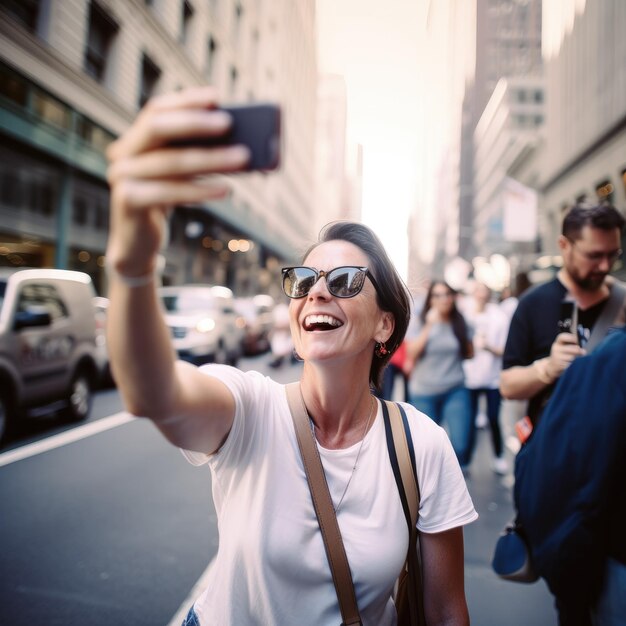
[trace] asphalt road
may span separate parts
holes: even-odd
[[[0,623],[12,626],[42,625],[139,626],[166,626],[181,607],[217,549],[218,542],[208,469],[191,467],[177,450],[168,445],[149,422],[136,420],[0,467],[0,550]],[[500,528],[512,517],[510,477],[499,478],[490,471],[488,433],[481,431],[468,485],[481,519],[466,528],[466,585],[472,623],[481,626],[555,626],[557,622],[551,598],[544,584],[523,585],[499,580],[490,569],[490,558]],[[43,415],[30,420],[3,452],[20,449],[24,446],[74,428],[56,417]],[[96,421],[119,411],[122,406],[115,389],[98,393],[91,419]],[[298,377],[298,365],[269,371],[266,356],[243,362],[242,367],[255,367],[284,382]]]

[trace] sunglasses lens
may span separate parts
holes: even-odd
[[[328,290],[335,296],[341,298],[348,298],[357,295],[361,290],[363,286],[365,278],[365,272],[355,267],[340,267],[330,272],[327,277]]]
[[[284,275],[283,280],[283,289],[286,295],[291,298],[300,298],[306,296],[316,281],[316,274],[311,269],[303,267],[290,268]]]

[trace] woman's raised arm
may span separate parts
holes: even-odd
[[[166,236],[168,214],[176,205],[194,203],[222,196],[228,189],[224,182],[210,174],[236,171],[244,167],[249,157],[247,149],[243,146],[178,148],[166,147],[169,142],[178,139],[220,135],[228,129],[230,122],[228,114],[216,110],[215,91],[210,88],[195,88],[158,97],[148,103],[128,131],[110,146],[108,178],[111,189],[111,214],[107,258],[110,303],[107,325],[107,339],[113,373],[127,408],[133,414],[151,418],[171,442],[182,447],[208,453],[217,449],[229,431],[234,414],[234,403],[231,395],[221,382],[199,373],[195,367],[176,361],[156,289],[158,256]]]

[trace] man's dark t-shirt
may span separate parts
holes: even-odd
[[[563,303],[568,297],[568,291],[556,277],[555,279],[532,288],[523,295],[512,318],[503,358],[503,370],[516,366],[529,366],[536,360],[549,356],[552,344],[560,332],[559,323],[562,315]],[[583,341],[589,338],[592,329],[607,301],[606,299],[584,311],[579,309],[578,316],[578,332]],[[553,385],[550,385],[529,400],[528,414],[533,424],[552,393]]]

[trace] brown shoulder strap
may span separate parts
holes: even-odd
[[[286,385],[287,398],[313,502],[323,539],[338,599],[344,626],[361,624],[351,573],[332,501],[318,450],[310,426],[309,419],[301,392],[299,382]]]

